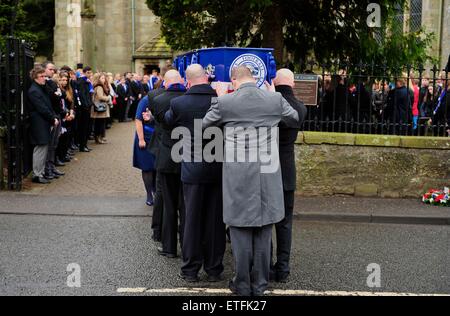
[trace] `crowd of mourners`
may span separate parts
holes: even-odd
[[[94,72],[91,67],[78,64],[75,70],[68,66],[64,66],[58,69],[52,62],[46,62],[42,64],[36,64],[31,73],[32,84],[28,92],[28,110],[30,114],[30,133],[31,143],[34,147],[33,156],[33,183],[47,184],[65,174],[57,168],[69,163],[77,152],[87,153],[93,151],[88,145],[90,140],[100,145],[107,144],[106,132],[112,125],[114,121],[125,122],[131,121],[135,116],[138,103],[153,89],[155,84],[159,79],[158,71],[154,70],[152,74],[143,76],[129,72],[122,75],[103,72]]]
[[[320,101],[317,106],[310,109],[309,119],[314,120],[316,116],[320,121],[332,122],[328,126],[335,131],[343,131],[356,132],[346,126],[349,122],[364,123],[368,127],[358,132],[377,133],[376,126],[383,124],[387,128],[381,132],[391,134],[402,133],[413,135],[425,135],[427,131],[419,126],[429,126],[429,132],[436,136],[450,136],[450,97],[448,96],[450,88],[450,80],[446,72],[439,73],[436,79],[431,79],[425,76],[421,77],[417,74],[404,74],[399,78],[391,82],[387,80],[377,80],[371,84],[369,80],[361,80],[356,84],[351,84],[345,70],[335,75],[325,75],[320,95]],[[329,126],[335,124],[334,129]]]

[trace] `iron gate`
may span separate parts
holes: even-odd
[[[7,178],[6,188],[10,190],[22,190],[22,178],[31,172],[32,166],[32,148],[30,144],[28,135],[29,123],[29,119],[27,101],[27,92],[31,84],[29,73],[34,66],[34,53],[28,44],[18,39],[12,38],[8,38],[6,42],[6,46],[0,55],[0,126],[6,126],[6,140],[5,138],[6,152]],[[1,183],[3,186],[3,177]]]

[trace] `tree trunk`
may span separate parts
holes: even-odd
[[[263,39],[262,44],[264,48],[275,48],[274,55],[278,64],[282,64],[284,62],[283,57],[284,42],[283,29],[283,21],[281,7],[275,4],[265,10],[263,17],[263,24],[262,29]]]

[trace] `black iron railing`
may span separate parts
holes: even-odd
[[[308,62],[302,66],[302,73],[318,75],[319,85],[317,103],[308,105],[308,115],[304,125],[305,131],[318,131],[373,134],[424,136],[447,136],[450,129],[450,83],[448,70],[442,70],[436,66],[429,68],[409,65],[393,69],[386,66],[373,63],[361,63],[354,65],[346,63],[320,64],[313,62]]]
[[[32,167],[31,158],[31,147],[29,142],[28,131],[29,124],[27,106],[27,91],[31,83],[29,73],[34,65],[34,54],[29,45],[20,40],[13,38],[7,38],[5,50],[0,52],[0,126],[6,127],[6,140],[4,145],[6,145],[7,177],[7,189],[14,190],[21,190],[23,176],[29,173]],[[3,178],[1,181],[3,185]]]

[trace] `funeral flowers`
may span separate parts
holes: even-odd
[[[423,196],[422,201],[427,204],[429,204],[441,206],[445,206],[450,207],[450,189],[448,188],[444,188],[444,190],[439,190],[433,189],[429,191]]]

